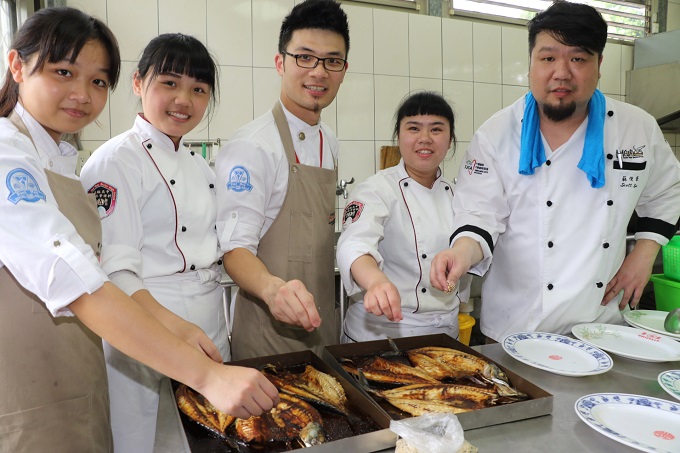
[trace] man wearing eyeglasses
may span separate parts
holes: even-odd
[[[309,349],[320,353],[324,345],[337,343],[339,339],[335,316],[334,244],[336,167],[338,142],[330,128],[320,121],[321,113],[335,98],[346,71],[349,46],[349,29],[346,15],[335,0],[306,0],[293,8],[282,24],[275,64],[282,81],[280,98],[270,111],[238,130],[220,151],[216,159],[218,216],[217,228],[226,271],[239,288],[235,302],[232,338],[232,356],[235,360]]]

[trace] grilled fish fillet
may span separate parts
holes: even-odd
[[[408,351],[408,356],[411,363],[439,380],[446,378],[459,378],[476,374],[482,376],[486,381],[495,386],[498,393],[502,396],[518,398],[526,398],[527,396],[512,387],[506,374],[497,366],[493,363],[471,354],[455,349],[440,347],[424,347]]]
[[[331,375],[321,372],[311,365],[307,365],[305,372],[297,374],[285,372],[281,373],[274,373],[270,372],[266,369],[262,371],[268,379],[281,391],[298,397],[312,404],[318,404],[323,407],[345,415],[349,414],[347,398],[343,388],[337,380]]]
[[[436,383],[439,381],[425,372],[413,367],[395,361],[387,360],[378,356],[360,368],[367,380],[385,384],[398,385],[405,385],[423,383]],[[359,369],[355,366],[347,362],[343,362],[342,365],[344,369],[355,376],[359,376]]]
[[[428,412],[443,412],[456,413],[465,412],[495,405],[498,396],[494,391],[462,385],[437,383],[439,384],[417,384],[384,391],[374,392],[393,405],[413,415],[421,415]]]
[[[302,430],[312,422],[322,426],[322,421],[320,413],[306,402],[296,397],[281,392],[280,397],[280,403],[268,413],[246,419],[237,419],[235,427],[238,437],[247,442],[286,441],[293,440],[299,437]]]
[[[176,398],[179,409],[191,419],[204,426],[222,435],[228,426],[234,421],[235,417],[229,415],[215,408],[204,396],[183,384],[180,384],[176,391]]]

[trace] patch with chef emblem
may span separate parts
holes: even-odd
[[[343,224],[348,223],[350,224],[355,222],[359,219],[364,207],[363,203],[356,201],[352,201],[345,207],[343,215]]]
[[[469,160],[465,163],[464,167],[468,172],[469,175],[476,174],[486,174],[489,170],[487,166],[482,163],[478,162],[475,160]]]
[[[88,193],[95,195],[97,207],[101,220],[112,214],[116,206],[117,188],[103,182],[98,182],[89,189]]]
[[[241,166],[234,166],[230,172],[227,185],[227,189],[236,192],[252,191],[253,187],[250,183],[250,175],[248,171],[245,167]]]
[[[41,190],[35,178],[27,171],[21,168],[17,168],[9,172],[6,179],[6,184],[10,193],[7,199],[14,204],[16,204],[20,201],[25,201],[30,203],[34,203],[40,200],[46,201],[46,196]]]

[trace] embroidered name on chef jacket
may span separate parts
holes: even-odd
[[[349,224],[356,222],[359,218],[364,208],[364,204],[360,202],[356,201],[351,201],[345,208],[343,214],[343,224],[349,222]]]
[[[46,201],[46,196],[41,190],[35,178],[27,171],[21,168],[17,168],[11,171],[10,171],[6,178],[6,184],[10,193],[7,199],[14,204],[16,204],[20,201],[25,201],[30,203],[34,203],[40,200]]]
[[[89,189],[88,193],[95,195],[97,207],[101,220],[113,214],[116,204],[117,188],[103,182],[98,182]]]
[[[236,192],[252,191],[253,186],[250,182],[250,176],[249,172],[245,167],[241,166],[234,166],[230,172],[227,185],[226,184],[227,189]]]
[[[476,174],[485,174],[489,171],[488,167],[484,164],[476,161],[477,160],[471,160],[473,161],[468,160],[465,164],[464,168],[468,171],[469,175]]]

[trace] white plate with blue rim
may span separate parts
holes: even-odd
[[[530,366],[564,376],[586,376],[604,373],[612,368],[613,362],[610,356],[600,349],[582,341],[557,334],[538,332],[521,332],[506,336],[501,343],[505,351],[514,358]]]
[[[680,370],[667,370],[659,374],[657,379],[662,388],[668,393],[673,396],[680,401]]]
[[[598,393],[583,396],[576,401],[574,408],[581,420],[594,430],[623,444],[642,451],[660,453],[675,453],[680,452],[680,405],[666,400],[639,395],[612,393]]]
[[[573,325],[572,332],[575,337],[611,353],[627,358],[650,362],[663,362],[680,360],[680,343],[654,332],[648,330],[619,325],[591,323]]]

